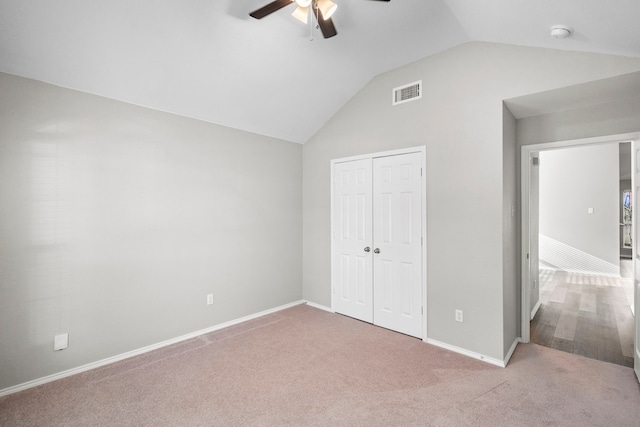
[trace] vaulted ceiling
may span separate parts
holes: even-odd
[[[93,0],[0,0],[0,71],[281,139],[303,144],[360,89],[376,75],[469,41],[482,41],[640,57],[640,0],[393,0],[386,2],[363,0],[334,0],[339,7],[332,19],[339,34],[324,40],[317,29],[301,23],[291,16],[295,6],[291,5],[261,20],[250,18],[248,14],[272,0],[113,0],[100,2]],[[575,29],[572,37],[560,40],[550,37],[549,28],[556,24],[565,24]]]

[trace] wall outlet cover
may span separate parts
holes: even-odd
[[[54,336],[54,351],[57,351],[62,350],[68,348],[69,338],[69,334],[67,333],[63,333],[65,334],[61,334]]]

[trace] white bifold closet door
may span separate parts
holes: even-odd
[[[334,200],[333,209],[334,249],[334,275],[333,279],[334,305],[333,309],[337,312],[369,323],[373,322],[372,264],[373,260],[371,251],[372,239],[372,159],[366,159],[336,164],[334,172]]]
[[[422,183],[421,174],[422,160],[419,152],[337,163],[334,170],[334,202],[333,207],[334,253],[333,302],[335,311],[376,325],[421,338],[423,334],[422,255]]]

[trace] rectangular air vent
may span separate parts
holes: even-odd
[[[392,98],[392,105],[395,105],[415,100],[420,99],[422,95],[422,80],[415,82],[402,86],[393,89]]]

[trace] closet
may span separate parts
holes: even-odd
[[[376,154],[332,161],[332,307],[335,312],[412,336],[423,338],[424,322],[424,300],[426,289],[425,270],[425,246],[423,229],[426,224],[423,201],[424,193],[424,148],[397,152]]]

